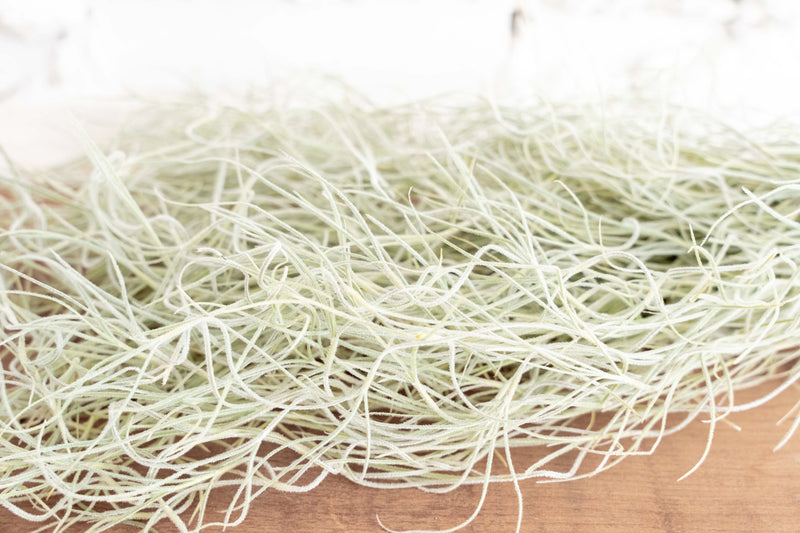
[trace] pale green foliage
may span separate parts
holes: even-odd
[[[258,112],[225,108],[204,114],[169,107],[120,138],[118,150],[107,157],[90,145],[90,159],[41,177],[6,177],[0,199],[0,349],[5,353],[0,392],[0,502],[25,517],[91,523],[94,532],[124,521],[148,529],[164,517],[185,528],[239,521],[254,498],[266,489],[306,491],[331,472],[374,487],[425,487],[442,491],[466,483],[590,475],[634,453],[648,453],[663,435],[702,415],[713,423],[734,409],[734,391],[776,377],[776,393],[800,377],[797,361],[800,342],[800,140],[795,130],[775,130],[747,138],[698,114],[677,110],[654,112],[645,107],[498,109],[482,104],[450,107],[427,103],[380,110],[354,106]],[[513,463],[512,473],[492,466],[495,449],[511,464],[513,447],[547,445],[549,452],[534,464]],[[239,488],[226,516],[204,514],[208,490],[228,484]],[[556,472],[552,460],[572,452],[573,468]],[[603,457],[587,469],[587,454]]]

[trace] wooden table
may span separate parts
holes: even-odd
[[[718,424],[710,456],[698,471],[678,483],[677,479],[694,465],[703,452],[709,426],[697,421],[680,433],[666,438],[652,456],[633,457],[590,479],[556,483],[537,483],[534,479],[520,483],[525,502],[522,531],[527,532],[773,532],[800,532],[800,433],[778,452],[771,451],[791,425],[789,419],[780,426],[775,423],[792,408],[800,396],[800,389],[792,388],[758,409],[733,415],[729,418],[741,427],[741,432],[726,424]],[[440,529],[453,527],[471,515],[480,496],[480,486],[467,486],[443,495],[428,494],[417,490],[372,490],[329,476],[316,490],[303,494],[268,492],[257,500],[243,524],[227,531],[235,533],[316,533],[321,532],[380,533],[376,515],[391,529]],[[517,518],[517,500],[511,484],[491,486],[482,513],[463,532],[513,533]],[[33,531],[32,524],[21,520],[0,507],[0,533]],[[741,395],[753,398],[770,390],[767,385]],[[161,533],[173,530],[168,526],[158,529]],[[218,494],[220,502],[226,494]]]

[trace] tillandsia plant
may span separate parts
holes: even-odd
[[[0,504],[48,527],[85,523],[96,532],[127,522],[148,531],[167,518],[184,531],[240,522],[254,499],[266,489],[307,491],[331,473],[374,488],[415,487],[440,490],[528,478],[570,479],[595,474],[632,454],[651,453],[661,438],[701,416],[710,420],[709,445],[716,423],[733,411],[754,407],[800,378],[800,130],[776,127],[744,134],[694,111],[643,105],[507,108],[480,102],[454,105],[433,101],[387,108],[350,104],[266,109],[190,106],[165,109],[132,127],[106,153],[88,143],[86,158],[35,176],[8,172],[0,182],[0,351]],[[227,515],[210,517],[205,512],[211,488],[236,487]],[[776,385],[768,397],[745,405],[735,402],[736,390],[768,381]],[[514,448],[534,446],[548,450],[531,465],[512,460]],[[575,457],[568,469],[557,469],[555,458]],[[508,470],[492,467],[498,455]]]

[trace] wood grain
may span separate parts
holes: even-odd
[[[777,427],[775,423],[791,409],[800,397],[800,389],[793,387],[762,407],[730,417],[742,430],[719,424],[710,455],[698,471],[680,482],[676,481],[700,458],[707,438],[708,425],[698,422],[664,440],[652,456],[631,457],[606,472],[589,479],[557,483],[541,483],[531,480],[520,483],[524,499],[523,531],[548,533],[633,531],[640,532],[792,532],[800,530],[800,434],[777,452],[771,451],[788,429],[788,421]],[[437,529],[454,527],[471,515],[480,497],[480,487],[470,485],[445,494],[430,494],[415,490],[373,490],[330,476],[319,487],[305,494],[265,493],[256,501],[246,519],[237,527],[227,530],[235,533],[316,532],[380,533],[376,515],[391,529]],[[517,500],[511,484],[491,486],[482,513],[461,532],[514,532],[517,516]],[[7,533],[31,531],[34,526],[0,509],[0,531]],[[216,492],[214,509],[220,512],[231,493]],[[770,391],[769,384],[746,393],[749,398]],[[519,455],[520,461],[537,450],[525,450]],[[174,530],[168,525],[158,529],[162,533]]]

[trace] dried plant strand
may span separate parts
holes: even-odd
[[[109,156],[88,144],[88,158],[39,176],[6,175],[0,198],[0,351],[0,503],[20,516],[61,528],[84,522],[97,532],[125,522],[149,530],[165,518],[185,531],[240,523],[253,500],[268,489],[305,492],[333,473],[374,488],[414,487],[443,492],[467,483],[518,482],[526,478],[569,479],[592,475],[632,454],[651,453],[661,438],[701,416],[717,422],[740,407],[735,391],[773,379],[781,391],[800,378],[800,137],[795,129],[778,127],[745,135],[695,112],[637,107],[507,109],[485,104],[448,106],[440,101],[383,109],[353,105],[269,109],[171,108],[125,133]],[[209,491],[226,485],[237,488],[226,515],[206,513]],[[522,446],[548,446],[548,455],[526,465],[511,453]],[[555,466],[566,455],[575,459],[566,471]]]

